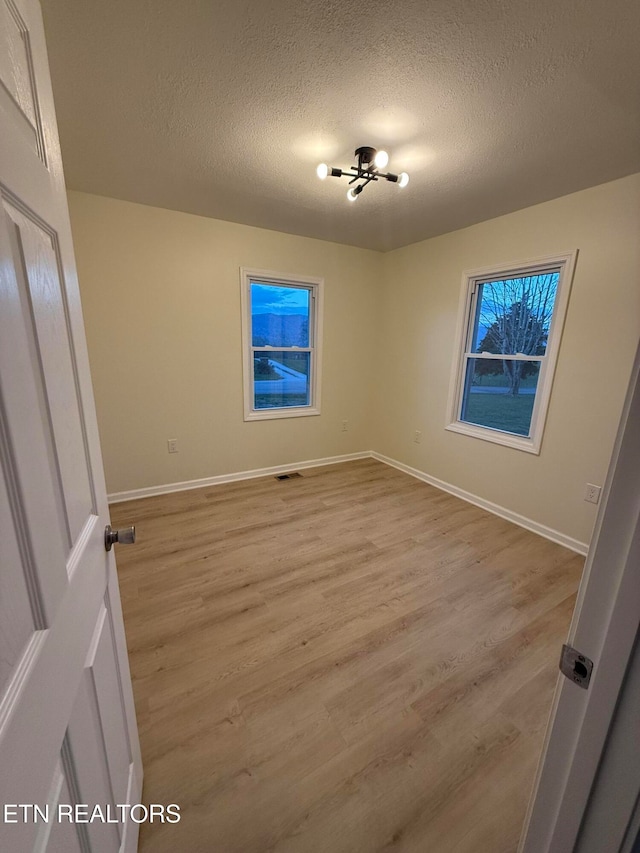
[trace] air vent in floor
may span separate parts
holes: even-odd
[[[303,475],[297,472],[291,472],[293,473],[288,473],[274,476],[276,480],[286,480],[290,479],[299,478]]]

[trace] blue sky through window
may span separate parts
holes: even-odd
[[[251,308],[252,314],[298,314],[309,315],[309,290],[302,288],[283,287],[252,282],[251,287]]]
[[[494,353],[500,352],[509,353],[519,352],[542,355],[545,350],[559,282],[559,273],[554,271],[520,278],[489,281],[480,283],[471,351],[478,352],[485,348]],[[497,340],[487,341],[486,336],[493,325],[495,339],[499,329],[503,338],[499,347]]]

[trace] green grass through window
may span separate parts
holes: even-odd
[[[504,394],[478,394],[471,393],[466,404],[463,421],[490,428],[514,433],[520,435],[529,435],[532,413],[535,400],[535,394],[526,394],[515,396]]]

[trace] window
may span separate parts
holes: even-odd
[[[320,360],[322,305],[322,279],[299,276],[292,277],[264,271],[241,269],[243,346],[244,402],[244,420],[253,420],[303,416],[320,414]]]
[[[457,356],[451,386],[448,429],[535,453],[539,453],[553,376],[575,262],[576,252],[519,266],[468,273],[464,276],[458,332]]]

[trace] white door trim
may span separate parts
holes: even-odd
[[[637,634],[640,608],[640,483],[640,348],[636,357],[615,445],[569,635],[568,642],[595,662],[592,679],[587,692],[560,675],[542,755],[518,853],[568,853],[574,849]]]

